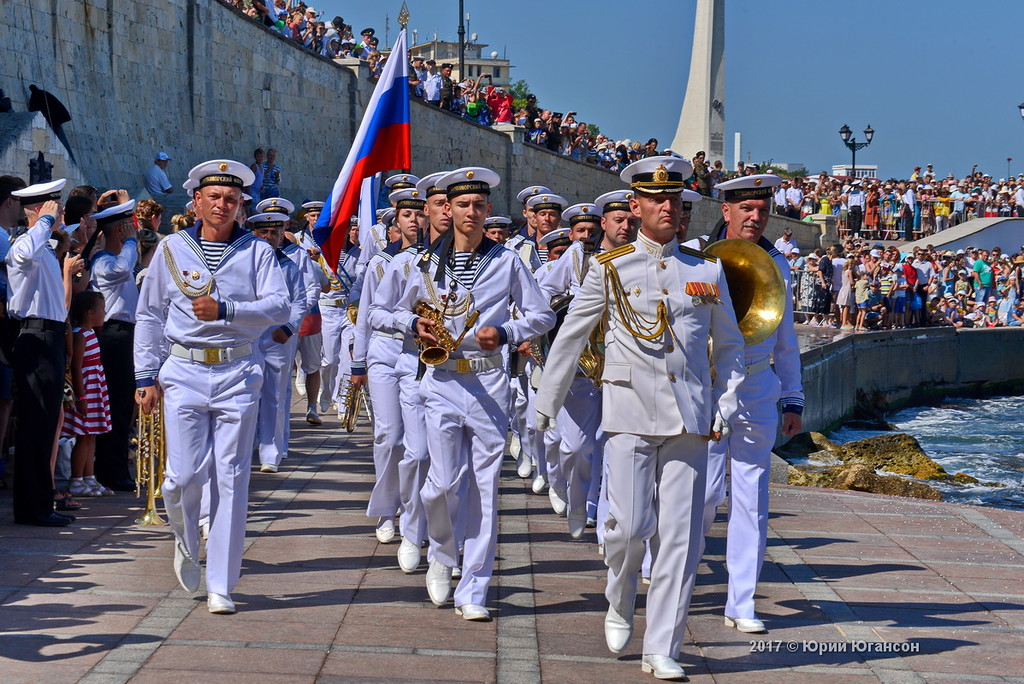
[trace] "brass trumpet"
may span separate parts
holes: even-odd
[[[137,423],[136,478],[136,497],[140,497],[144,488],[146,492],[146,503],[144,513],[135,522],[142,525],[161,525],[165,523],[157,512],[156,502],[164,477],[164,470],[166,459],[166,449],[163,401],[161,398],[154,410],[148,414],[139,411]]]
[[[415,306],[414,311],[418,316],[426,318],[434,322],[432,332],[437,340],[435,345],[424,345],[419,355],[420,361],[426,365],[433,366],[442,364],[448,360],[450,353],[456,350],[468,332],[479,318],[479,310],[474,310],[466,319],[465,327],[458,338],[453,338],[444,323],[445,315],[443,311],[439,311],[425,302],[420,302]]]

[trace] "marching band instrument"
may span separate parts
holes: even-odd
[[[479,318],[480,310],[475,310],[467,316],[464,328],[458,338],[453,338],[444,323],[445,315],[445,310],[438,310],[423,300],[414,306],[414,313],[419,316],[433,321],[434,325],[431,331],[434,335],[437,341],[435,345],[424,345],[419,355],[420,361],[426,365],[431,366],[439,365],[447,361],[451,353],[455,351],[461,343],[467,333],[473,326]]]
[[[166,461],[166,451],[163,403],[162,397],[152,412],[147,415],[139,410],[137,424],[136,474],[136,497],[140,497],[144,487],[146,491],[146,503],[144,513],[135,522],[142,525],[161,525],[165,523],[157,512],[156,502],[164,477],[164,469]]]
[[[355,431],[362,408],[365,401],[365,388],[356,389],[350,378],[342,402],[344,409],[342,424],[347,433],[351,433]]]
[[[746,346],[751,346],[767,339],[776,329],[781,322],[784,314],[787,294],[783,276],[775,260],[760,245],[741,239],[726,239],[708,245],[704,250],[707,254],[717,257],[722,263],[740,330],[743,335]]]

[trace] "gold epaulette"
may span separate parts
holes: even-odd
[[[714,263],[718,261],[718,258],[705,252],[692,249],[680,244],[679,249],[681,253],[703,259],[710,262]]]
[[[633,243],[627,243],[611,250],[599,254],[595,257],[600,264],[604,264],[620,256],[631,253],[636,250]]]

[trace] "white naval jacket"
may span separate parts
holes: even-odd
[[[536,401],[537,411],[549,416],[556,416],[575,377],[578,360],[592,330],[602,319],[606,320],[605,364],[602,377],[603,431],[661,437],[690,433],[708,436],[716,410],[729,422],[737,410],[736,390],[745,375],[742,360],[743,340],[737,324],[723,270],[716,259],[679,246],[675,241],[662,246],[640,235],[636,241],[594,258],[548,356]],[[636,337],[626,329],[612,293],[606,289],[605,275],[611,267],[617,271],[623,289],[630,294],[623,299],[645,320],[656,321],[659,301],[666,304],[670,328],[650,342]],[[688,282],[717,286],[720,303],[699,303],[686,291]],[[713,384],[708,349],[708,338],[713,339],[712,358],[717,373]]]
[[[235,226],[230,242],[217,269],[211,274],[197,239],[201,221],[191,228],[171,235],[160,242],[140,292],[135,333],[135,353],[136,382],[139,387],[153,384],[166,357],[167,342],[176,343],[188,348],[234,347],[255,342],[270,325],[286,325],[291,311],[291,302],[287,285],[273,249],[270,245]],[[183,293],[176,282],[164,255],[165,248],[170,250],[176,269],[176,276],[192,287],[201,287],[214,278],[214,285],[209,295],[224,305],[225,317],[214,321],[199,321],[192,311],[192,298]]]
[[[90,269],[93,287],[104,295],[105,302],[105,321],[115,320],[134,323],[139,293],[139,289],[135,281],[134,270],[139,254],[137,238],[131,237],[124,241],[122,248],[118,254],[105,250],[100,251],[93,257]]]

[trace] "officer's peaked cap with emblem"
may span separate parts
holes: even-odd
[[[636,191],[649,194],[680,193],[685,187],[685,182],[693,173],[692,165],[687,161],[679,157],[665,155],[645,158],[632,163],[620,172],[620,178]]]
[[[545,186],[533,185],[525,188],[519,192],[516,196],[517,201],[525,204],[531,196],[539,194],[550,194],[552,191]]]
[[[34,184],[20,190],[11,191],[12,196],[18,199],[22,206],[42,203],[51,200],[59,201],[61,198],[61,192],[66,183],[66,179],[60,179],[50,182]]]
[[[192,168],[188,175],[189,179],[198,181],[198,188],[209,186],[222,186],[235,187],[240,189],[252,185],[255,180],[255,176],[248,166],[236,161],[219,159],[204,162]]]
[[[571,227],[581,222],[600,222],[601,215],[595,203],[578,203],[567,208],[562,215],[563,220],[567,220]]]
[[[560,212],[564,210],[569,204],[568,200],[558,195],[551,193],[540,193],[529,197],[526,202],[527,206],[535,211],[547,209],[553,209]]]
[[[630,212],[629,201],[634,195],[633,190],[615,190],[601,195],[594,202],[600,210],[602,214],[617,210]]]
[[[422,210],[425,205],[425,200],[418,189],[414,186],[400,189],[394,191],[389,194],[389,200],[396,210],[407,209],[411,209]]]
[[[726,202],[736,202],[751,199],[764,199],[771,198],[776,187],[782,184],[783,179],[773,174],[755,174],[748,176],[744,176],[719,183],[715,187],[721,191],[722,199]]]
[[[509,217],[501,216],[490,216],[485,219],[484,224],[485,227],[495,226],[498,225],[506,227],[511,225],[512,221]]]
[[[390,226],[394,219],[397,212],[394,208],[387,208],[380,214],[378,218],[378,222],[385,227]]]
[[[320,201],[309,201],[302,204],[300,208],[310,211],[321,211],[324,206],[324,202]]]
[[[263,212],[290,215],[295,209],[294,204],[290,201],[286,199],[278,197],[267,198],[261,201],[256,205],[255,210],[258,214]]]
[[[415,187],[420,180],[418,176],[403,173],[394,175],[385,180],[384,183],[387,188],[392,191],[406,188]]]
[[[424,200],[432,196],[440,194],[442,195],[446,194],[446,188],[437,185],[437,181],[448,174],[450,172],[444,171],[439,171],[425,176],[416,184],[416,188]]]
[[[549,249],[561,246],[566,246],[571,244],[569,228],[559,228],[548,233],[539,239],[539,243]]]
[[[187,192],[192,193],[197,189],[199,184],[198,180],[194,180],[189,177],[182,185],[183,189]]]
[[[255,214],[247,219],[253,230],[263,228],[285,228],[289,223],[288,217],[280,212],[264,212]]]
[[[449,172],[437,180],[437,187],[444,187],[449,198],[467,194],[490,194],[490,189],[500,184],[500,176],[495,172],[489,169],[481,167],[466,167]]]

